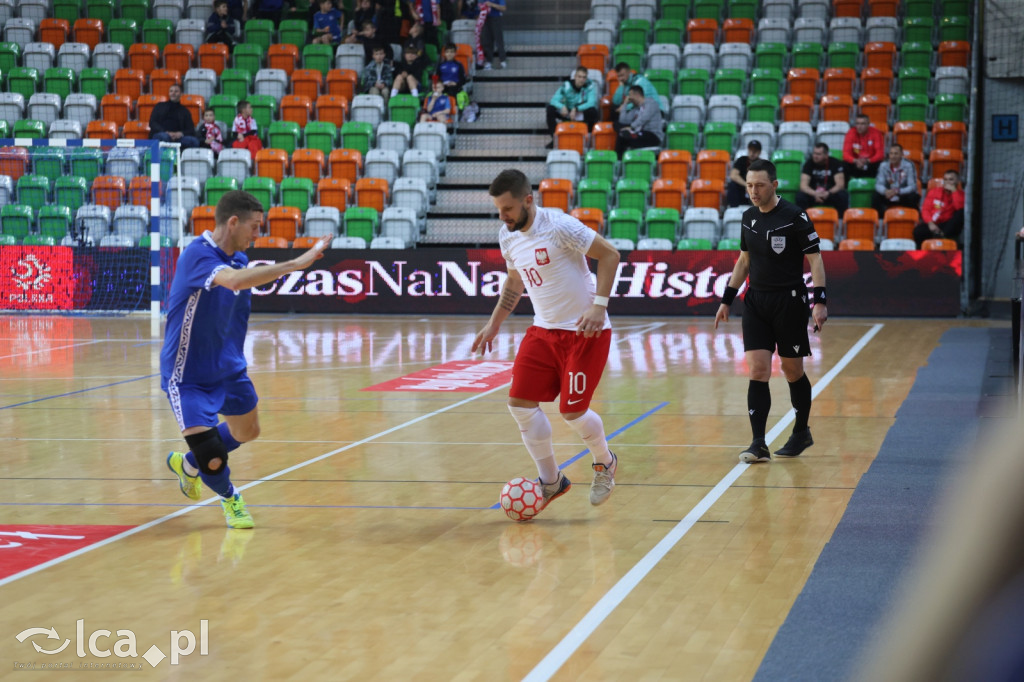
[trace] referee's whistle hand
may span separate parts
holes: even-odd
[[[716,315],[714,323],[714,328],[717,329],[720,321],[729,321],[729,306],[721,303]]]

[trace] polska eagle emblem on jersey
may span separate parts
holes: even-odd
[[[772,236],[770,242],[772,250],[776,253],[780,254],[784,251],[786,244],[786,236]]]
[[[547,248],[539,248],[535,250],[535,258],[537,265],[546,265],[550,263],[550,259],[547,252]]]

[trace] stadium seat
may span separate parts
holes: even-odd
[[[379,213],[383,211],[388,202],[389,194],[389,183],[385,180],[381,178],[364,177],[359,179],[355,184],[355,200],[358,207],[371,208]]]
[[[697,156],[697,173],[699,178],[706,180],[718,180],[724,183],[728,175],[727,170],[730,164],[730,152],[714,149],[704,149],[699,152]]]
[[[971,46],[969,42],[956,40],[942,41],[938,47],[938,67],[962,67],[967,68],[970,64],[970,50]]]
[[[742,230],[742,216],[749,206],[739,206],[727,208],[722,217],[722,238],[740,238]]]
[[[312,207],[307,211],[304,226],[305,235],[314,238],[326,235],[339,235],[341,226],[341,212],[337,207],[320,205]]]
[[[216,171],[218,176],[231,178],[235,179],[239,187],[250,174],[252,169],[253,160],[249,150],[244,149],[224,148],[217,157],[217,164]]]
[[[550,178],[554,178],[567,179],[573,186],[579,180],[582,166],[580,153],[574,150],[552,150],[547,153],[546,160],[546,175]]]
[[[879,245],[879,251],[905,251],[916,250],[917,248],[915,241],[911,238],[886,238],[881,241]]]
[[[134,246],[138,244],[142,237],[149,232],[149,212],[147,207],[127,204],[120,206],[114,211],[112,225],[114,234],[128,238]]]
[[[641,211],[631,208],[616,208],[609,213],[607,223],[607,236],[611,239],[626,239],[634,243],[639,239],[642,216]]]
[[[686,203],[687,180],[683,179],[659,178],[652,185],[652,196],[653,206],[656,208],[674,209],[681,212],[684,208]]]
[[[954,171],[962,176],[963,154],[960,149],[948,149],[936,148],[931,151],[929,155],[929,160],[931,171],[929,175],[930,178],[942,178],[947,171]]]
[[[325,173],[325,155],[321,150],[315,149],[296,149],[292,155],[292,171],[295,177],[307,179],[315,185]]]
[[[357,121],[347,121],[341,128],[341,143],[345,149],[353,149],[359,151],[361,155],[365,155],[374,145],[374,128],[370,123]]]
[[[387,181],[388,185],[392,185],[399,174],[401,161],[401,156],[394,150],[376,148],[368,151],[363,160],[363,177],[379,178]]]
[[[707,179],[697,178],[690,184],[690,192],[693,206],[699,208],[711,208],[717,211],[721,209],[724,190],[724,181],[720,179]]]
[[[118,127],[116,123],[112,121],[100,120],[94,120],[89,123],[86,128],[86,138],[113,140],[118,137]]]
[[[541,180],[539,186],[540,204],[544,207],[549,208],[558,207],[564,212],[568,212],[573,200],[573,185],[571,181],[563,178],[548,178]]]
[[[330,175],[334,178],[340,178],[347,179],[353,186],[362,172],[363,160],[363,155],[359,150],[355,149],[346,148],[333,150],[329,156]]]
[[[887,239],[913,239],[913,229],[920,220],[919,212],[915,209],[900,207],[894,207],[886,210],[884,215],[885,229],[884,233]]]
[[[280,149],[290,155],[298,148],[301,135],[301,128],[299,124],[293,121],[275,121],[270,124],[267,134],[269,148]]]
[[[313,203],[316,187],[313,181],[305,177],[287,177],[282,180],[280,187],[281,205],[295,208],[304,214]]]
[[[7,88],[9,92],[20,94],[24,101],[30,100],[31,96],[40,90],[42,83],[42,79],[38,70],[33,68],[23,67],[15,67],[6,72],[7,76]]]
[[[105,25],[102,20],[94,18],[80,18],[73,23],[73,30],[74,42],[78,42],[88,44],[91,50],[95,50],[96,45],[102,41],[105,30]]]
[[[737,125],[731,122],[717,121],[710,121],[705,124],[704,131],[704,146],[706,150],[712,150],[721,151],[727,154],[731,153],[734,147],[734,143],[737,133]]]
[[[98,176],[93,180],[91,189],[92,199],[92,203],[110,208],[111,211],[115,210],[125,202],[127,190],[127,183],[123,177],[106,175],[108,176]]]
[[[326,82],[327,94],[341,97],[349,101],[353,98],[356,92],[358,77],[358,73],[350,69],[330,69],[326,76]]]
[[[835,208],[829,207],[812,207],[807,210],[807,215],[814,226],[816,232],[821,240],[835,241],[838,232],[839,222],[839,216]]]
[[[371,242],[378,232],[379,214],[375,209],[356,206],[347,209],[344,213],[344,220],[345,236],[362,238],[367,243]]]
[[[317,120],[321,122],[327,122],[332,124],[339,129],[343,127],[346,122],[348,107],[348,102],[344,97],[335,95],[322,95],[317,98],[316,105]]]
[[[657,165],[657,158],[654,152],[648,149],[629,149],[624,153],[621,165],[623,178],[649,183],[654,175]]]
[[[819,73],[824,62],[824,45],[820,42],[799,41],[793,44],[791,55],[791,67],[801,69],[808,69]]]
[[[844,234],[845,239],[862,240],[874,242],[878,235],[878,214],[874,209],[864,208],[850,208],[843,214]]]
[[[379,95],[367,94],[358,94],[353,99],[349,107],[351,122],[364,122],[369,124],[373,130],[385,119],[385,107],[383,98]],[[404,120],[412,125],[415,119],[415,115],[412,122],[400,117],[392,117],[392,120]],[[397,96],[388,101],[398,99],[400,103],[404,98]],[[419,105],[416,100],[417,110]]]
[[[328,206],[336,208],[342,211],[351,203],[352,195],[352,184],[347,179],[326,177],[321,179],[318,185],[318,201],[321,206]]]
[[[611,183],[605,180],[584,178],[586,179],[581,180],[577,188],[578,200],[578,206],[584,208],[596,208],[607,214],[611,198]]]
[[[445,125],[439,122],[422,122],[416,124],[412,132],[412,148],[428,151],[434,154],[439,163],[439,171],[442,175],[446,172],[447,158],[450,150],[448,133]],[[386,125],[382,123],[382,128]],[[404,131],[399,134],[404,135]]]
[[[245,179],[241,189],[250,193],[258,199],[263,206],[265,213],[269,211],[271,207],[278,203],[277,197],[278,193],[278,183],[273,178],[258,176],[252,176]]]
[[[570,212],[572,216],[599,234],[603,234],[604,228],[604,213],[600,209],[590,208],[578,208],[574,209]]]
[[[8,204],[0,207],[0,226],[2,226],[2,233],[12,237],[19,242],[30,235],[34,221],[33,209],[29,206],[25,206],[17,204]]]
[[[385,238],[391,238],[399,240],[402,244],[402,248],[414,245],[418,239],[419,233],[418,218],[412,209],[400,207],[388,207],[382,212],[380,227],[380,237]]]
[[[868,95],[892,96],[893,72],[891,68],[867,67],[861,71],[861,93]]]
[[[588,132],[586,124],[575,122],[561,122],[556,127],[554,136],[556,149],[574,150],[582,155],[585,149]]]
[[[289,248],[289,240],[285,237],[278,235],[271,235],[269,236],[261,236],[256,238],[253,243],[253,248],[271,248],[284,249]],[[283,218],[279,217],[279,224],[287,224],[287,217]]]
[[[649,238],[669,240],[670,246],[678,237],[680,221],[680,212],[673,208],[656,208],[649,208],[644,217],[645,229],[645,236]]]
[[[216,43],[207,43],[199,46],[198,51],[198,59],[200,67],[212,70],[220,76],[227,66],[229,53],[227,45]],[[239,45],[236,50],[241,47]]]
[[[874,241],[870,239],[860,240],[862,239],[843,239],[839,244],[838,250],[842,251],[855,250],[859,250],[874,251]]]
[[[304,127],[310,121],[312,110],[312,102],[309,97],[301,95],[286,95],[280,99],[280,116],[283,121],[289,121],[297,123],[300,127]]]
[[[51,238],[58,242],[67,235],[71,227],[72,213],[70,207],[66,206],[48,205],[41,208],[38,215],[38,223],[41,236]]]
[[[711,208],[694,207],[686,210],[683,217],[682,236],[691,239],[705,239],[712,243],[719,242],[721,226],[718,210]],[[736,249],[740,248],[737,242]]]
[[[429,192],[425,181],[419,178],[399,177],[392,188],[392,205],[412,209],[416,214],[422,231],[426,230],[426,219],[430,201]]]
[[[931,251],[953,251],[958,250],[957,242],[951,239],[937,238],[923,240],[921,247],[922,250]]]
[[[794,121],[811,122],[813,118],[815,100],[811,97],[798,95],[784,95],[781,101],[781,117],[783,121]]]
[[[658,158],[658,177],[665,179],[671,179],[686,183],[690,175],[692,160],[690,152],[686,150],[676,149],[667,149],[660,152]],[[710,157],[706,155],[705,158],[712,163],[720,161],[720,157]]]
[[[318,121],[314,121],[307,124],[303,132],[304,146],[307,148],[320,150],[326,157],[334,150],[338,136],[337,129],[333,123]]]

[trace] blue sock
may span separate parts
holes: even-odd
[[[222,422],[218,424],[217,428],[227,452],[230,452],[240,447],[241,443],[234,438],[231,434],[227,422]]]
[[[230,479],[230,468],[224,465],[222,469],[213,474],[208,474],[200,472],[201,479],[209,488],[222,497],[229,498],[234,494],[234,489]]]

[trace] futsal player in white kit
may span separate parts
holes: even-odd
[[[568,491],[572,485],[556,463],[550,422],[538,404],[560,398],[559,412],[567,424],[581,437],[593,456],[594,476],[590,493],[591,505],[601,505],[612,493],[618,458],[609,450],[601,417],[589,407],[607,361],[611,337],[607,307],[620,259],[618,251],[605,239],[573,217],[559,211],[536,207],[528,178],[516,169],[502,171],[490,185],[489,193],[504,225],[499,230],[500,247],[509,272],[498,302],[487,324],[477,333],[471,351],[489,351],[503,321],[512,313],[525,289],[534,308],[534,319],[515,356],[508,406],[521,431],[524,444],[537,465],[545,506]],[[598,261],[596,287],[589,268],[588,258]]]

